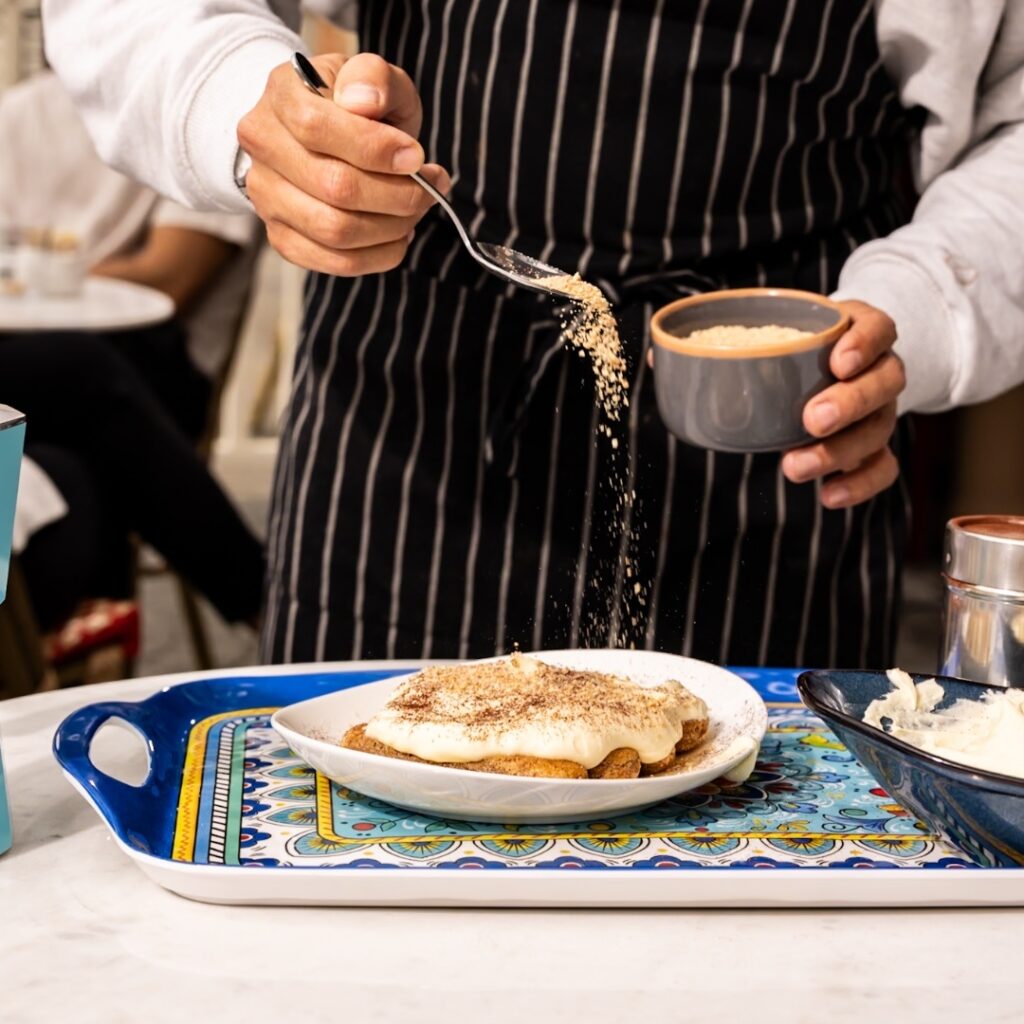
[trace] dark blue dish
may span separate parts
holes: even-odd
[[[827,722],[842,742],[895,799],[981,866],[1024,866],[1024,780],[959,765],[916,748],[861,721],[868,704],[890,692],[891,686],[884,672],[822,670],[801,673],[797,688],[806,706]],[[944,688],[946,696],[940,708],[961,699],[976,700],[993,688],[948,677],[913,675],[915,683],[934,677]]]

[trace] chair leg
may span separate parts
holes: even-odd
[[[206,629],[195,594],[186,582],[178,576],[177,581],[182,605],[196,661],[200,669],[207,670],[214,668],[210,644]]]

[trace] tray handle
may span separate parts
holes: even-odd
[[[150,840],[159,803],[154,757],[154,730],[158,723],[152,712],[141,704],[130,702],[100,702],[78,709],[64,720],[54,738],[54,755],[61,766],[79,786],[116,833],[134,848],[152,853]],[[112,719],[119,719],[131,726],[145,743],[149,759],[149,770],[145,780],[138,786],[127,784],[100,770],[90,759],[90,745],[99,729]]]

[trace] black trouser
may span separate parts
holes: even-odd
[[[186,331],[178,320],[172,319],[163,323],[146,328],[93,335],[111,347],[134,368],[147,384],[162,408],[191,441],[196,442],[201,437],[205,428],[211,394],[211,383],[192,362],[188,356]]]
[[[68,505],[69,513],[32,536],[20,559],[30,599],[41,629],[49,631],[67,619],[81,600],[89,595],[116,598],[130,597],[132,591],[131,554],[127,535],[116,511],[107,507],[96,477],[83,459],[68,449],[45,443],[29,443],[25,453],[37,462],[58,488]]]
[[[57,623],[84,596],[120,596],[131,583],[122,570],[125,537],[133,531],[156,549],[230,621],[251,620],[259,612],[263,567],[262,548],[195,453],[183,430],[187,423],[194,438],[202,428],[197,390],[182,386],[184,377],[174,369],[169,335],[148,353],[143,331],[131,338],[75,333],[0,335],[0,399],[27,414],[26,451],[52,472],[71,509],[70,522],[52,524],[33,536],[24,554],[29,589],[45,629]],[[151,385],[138,370],[149,360],[156,374]],[[164,405],[184,413],[182,428],[169,417]]]

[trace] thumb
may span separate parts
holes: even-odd
[[[384,121],[398,128],[414,138],[418,136],[422,120],[422,107],[414,84],[406,73],[375,54],[363,53],[350,58],[340,69],[334,82],[334,100],[350,112],[375,120]]]

